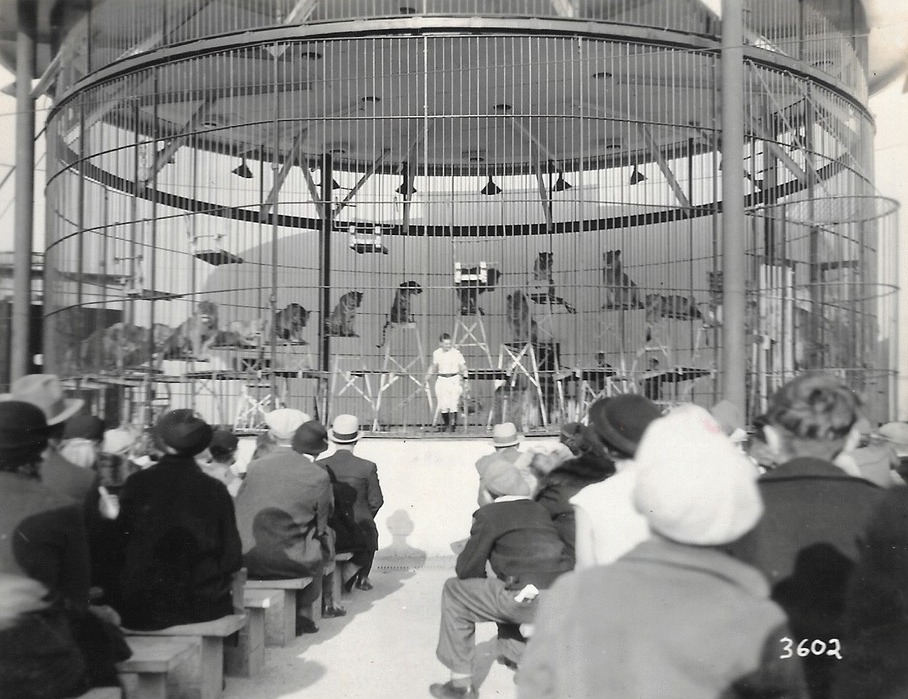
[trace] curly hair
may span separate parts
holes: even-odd
[[[859,396],[835,376],[822,373],[808,373],[794,379],[783,386],[772,396],[768,411],[758,421],[783,428],[795,438],[816,441],[831,441],[845,438],[861,416],[863,404]]]

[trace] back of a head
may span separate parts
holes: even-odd
[[[291,444],[294,451],[315,457],[328,449],[328,433],[326,427],[316,420],[309,420],[301,425],[296,431],[293,436]]]
[[[598,400],[591,405],[589,411],[589,426],[595,435],[611,451],[624,458],[633,457],[641,438],[649,424],[661,415],[661,409],[646,397],[636,394],[624,394]]]
[[[161,444],[180,456],[195,456],[207,448],[211,440],[212,430],[210,426],[191,409],[177,409],[165,413],[157,422],[154,429],[155,436]]]
[[[264,420],[272,436],[277,440],[283,442],[287,442],[291,440],[299,427],[310,419],[308,415],[302,411],[291,408],[282,408],[271,411],[264,416]]]
[[[861,416],[861,399],[837,377],[821,373],[808,373],[794,379],[783,386],[773,395],[763,419],[766,423],[778,428],[782,428],[795,439],[819,441],[831,441],[844,439]]]
[[[690,545],[721,545],[735,540],[753,528],[762,514],[763,506],[756,484],[757,473],[751,463],[726,436],[719,425],[706,410],[691,404],[685,404],[670,411],[667,415],[652,422],[644,434],[635,457],[637,481],[634,497],[635,506],[646,518],[654,531],[671,540]]]
[[[216,429],[213,433],[208,449],[212,457],[215,461],[221,462],[229,460],[234,455],[238,448],[239,442],[238,438],[232,431],[224,429]]]
[[[65,421],[62,436],[63,439],[85,439],[95,441],[102,441],[104,434],[104,424],[102,420],[96,416],[90,415],[77,415]]]
[[[529,485],[511,461],[503,458],[496,458],[483,470],[480,480],[481,486],[495,498],[503,496],[528,496],[530,492]]]
[[[0,471],[15,472],[39,462],[48,442],[49,428],[43,411],[33,404],[21,401],[7,400],[0,402]],[[36,471],[28,475],[36,476]]]

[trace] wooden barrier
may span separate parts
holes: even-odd
[[[122,629],[129,638],[142,636],[164,638],[187,643],[194,651],[191,657],[176,667],[173,672],[177,677],[186,699],[218,699],[221,695],[223,688],[224,654],[224,639],[245,627],[246,617],[242,614],[232,614],[213,621],[174,626],[154,631]]]

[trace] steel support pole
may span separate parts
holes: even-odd
[[[34,100],[31,95],[31,82],[35,72],[35,23],[33,2],[18,2],[18,21],[16,55],[16,93],[17,107],[16,130],[15,198],[14,289],[11,330],[11,382],[28,373],[31,362],[30,351],[32,287],[31,281],[32,267],[35,150],[34,146],[35,124]]]
[[[333,202],[333,160],[331,154],[326,153],[322,156],[321,179],[321,194],[324,214],[319,239],[319,300],[320,318],[319,333],[321,378],[319,382],[322,394],[324,415],[318,416],[323,422],[327,421],[330,408],[330,399],[327,376],[330,369],[330,335],[328,331],[328,320],[330,315],[331,275],[331,241],[334,217]]]
[[[722,0],[721,84],[722,200],[722,245],[723,295],[722,362],[723,396],[746,414],[746,353],[745,258],[746,224],[744,209],[743,162],[745,113],[744,106],[743,0]]]

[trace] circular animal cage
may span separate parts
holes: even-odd
[[[352,412],[375,431],[416,432],[438,419],[428,368],[440,334],[449,333],[466,358],[471,376],[460,419],[477,429],[508,418],[527,431],[581,418],[592,399],[633,390],[667,404],[690,399],[707,406],[720,399],[722,176],[720,149],[718,21],[700,2],[632,3],[529,3],[519,16],[500,3],[420,3],[405,13],[384,3],[261,3],[240,12],[225,0],[191,12],[169,3],[106,2],[94,9],[91,26],[74,29],[60,51],[66,59],[48,124],[46,367],[74,381],[107,386],[124,419],[148,422],[157,406],[192,406],[213,422],[257,430],[265,411],[281,404],[299,407],[324,419]],[[871,171],[872,120],[866,110],[859,49],[822,19],[798,25],[798,3],[779,2],[773,23],[750,26],[743,96],[747,117],[743,180],[748,215],[741,232],[748,237],[749,338],[772,349],[750,352],[750,414],[785,375],[829,363],[888,400],[892,362],[884,346],[894,334],[894,209],[874,199]],[[875,203],[877,215],[850,221],[815,219],[816,209],[843,199]],[[792,25],[833,57],[818,67],[784,42]],[[834,337],[858,327],[847,351],[833,348]],[[809,222],[799,212],[815,201]]]

